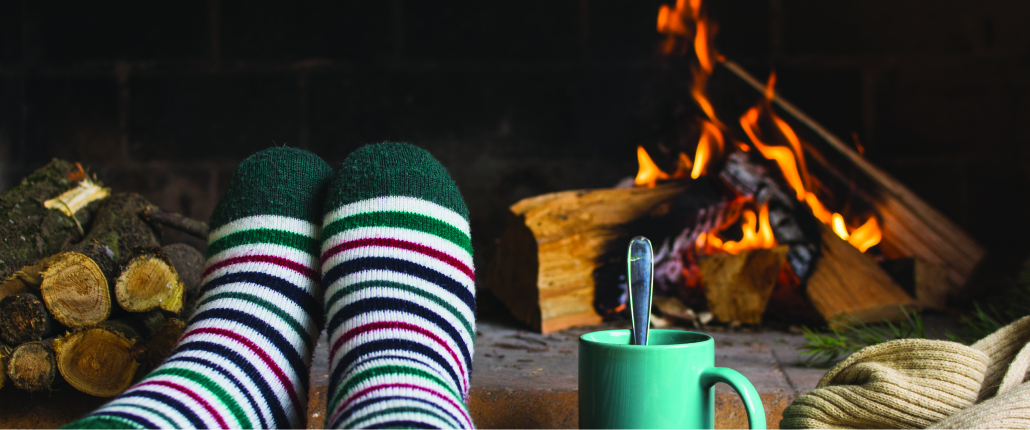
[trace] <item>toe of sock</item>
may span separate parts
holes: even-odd
[[[326,200],[326,211],[355,201],[384,196],[405,196],[418,198],[432,202],[456,212],[468,220],[468,210],[457,186],[448,173],[445,167],[427,151],[411,144],[391,142],[385,142],[365,146],[352,153],[341,165],[329,188]]]

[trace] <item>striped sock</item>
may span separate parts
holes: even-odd
[[[385,143],[363,147],[347,157],[328,189],[323,229],[322,271],[326,292],[330,369],[327,427],[372,427],[469,428],[473,426],[466,404],[469,386],[475,327],[474,275],[467,209],[457,188],[444,167],[426,151],[407,144]]]
[[[197,308],[175,350],[159,368],[105,406],[67,427],[118,428],[303,428],[305,424],[308,376],[312,350],[319,331],[318,251],[320,227],[314,222],[320,214],[324,191],[333,170],[313,153],[289,148],[272,148],[251,156],[240,165],[211,218],[207,263]]]

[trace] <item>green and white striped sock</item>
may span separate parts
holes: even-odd
[[[427,152],[408,144],[384,143],[363,147],[347,157],[328,189],[323,227],[322,262],[330,362],[329,395],[326,426],[334,428],[369,427],[404,427],[473,428],[466,404],[472,362],[475,327],[475,289],[468,212],[460,193],[444,167]]]
[[[67,426],[74,428],[302,428],[305,424],[308,377],[311,355],[319,330],[319,224],[325,187],[332,175],[332,169],[316,155],[299,149],[273,148],[252,155],[239,166],[210,220],[211,230],[200,300],[181,340],[164,364],[141,381],[95,412]]]

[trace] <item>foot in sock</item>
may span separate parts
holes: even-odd
[[[308,371],[321,317],[318,281],[319,225],[325,188],[333,170],[314,154],[291,148],[272,148],[251,156],[240,165],[211,218],[207,261],[199,303],[177,347],[159,368],[99,410],[67,426],[75,428],[303,428],[305,423]]]
[[[473,426],[466,404],[470,377],[475,327],[475,290],[468,213],[458,189],[442,165],[426,151],[407,144],[385,143],[360,148],[346,159],[327,190],[322,237],[322,266],[330,362],[329,392],[326,427],[415,427],[468,428]]]

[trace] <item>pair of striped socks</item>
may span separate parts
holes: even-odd
[[[384,143],[363,147],[349,156],[336,173],[316,155],[299,149],[273,148],[257,153],[241,163],[212,216],[203,285],[197,307],[178,345],[164,364],[100,409],[67,426],[77,428],[297,428],[305,426],[308,375],[313,349],[324,321],[327,329],[330,366],[326,427],[336,428],[473,428],[466,404],[469,387],[475,328],[475,289],[468,212],[461,195],[444,167],[427,152],[408,144]]]

